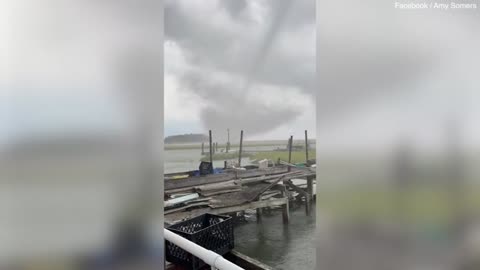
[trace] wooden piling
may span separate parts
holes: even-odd
[[[210,150],[209,148],[210,154],[210,162],[212,166],[212,174],[213,172],[213,153],[212,138],[212,132],[213,131],[209,130],[209,146]]]
[[[308,143],[308,139],[307,130],[305,130],[305,150],[306,158],[305,162],[308,163],[309,158],[308,154],[308,150],[309,146]]]
[[[306,212],[308,217],[309,216],[311,215],[311,205],[313,201],[313,183],[314,177],[310,177],[312,176],[308,177],[307,178],[307,196],[306,203],[308,206]]]
[[[262,208],[257,208],[256,211],[256,217],[257,223],[261,223],[262,219]]]
[[[241,167],[242,150],[243,142],[243,130],[241,130],[240,139],[239,155],[238,166]]]
[[[290,136],[288,147],[289,146],[288,152],[289,150],[288,163],[291,163],[291,156],[292,150],[293,140],[293,136]]]
[[[293,136],[290,136],[289,142],[288,145],[288,149],[289,147],[288,152],[289,150],[288,163],[292,164],[291,163],[291,156],[292,150],[293,140]],[[291,171],[291,167],[289,165],[288,170],[289,171]]]
[[[204,155],[205,154],[204,147],[204,142],[202,142],[201,147],[201,154]]]
[[[290,181],[292,180],[287,180],[289,181],[284,181],[284,184],[287,185],[294,190],[300,194],[305,200],[305,207],[306,215],[309,216],[310,216],[311,212],[311,201],[312,196],[310,195],[308,191],[308,187],[307,187],[307,191],[305,191],[301,188],[295,185]],[[310,182],[310,183],[314,180],[308,177],[307,178],[307,186],[308,184],[309,180]]]
[[[310,176],[308,177],[307,178],[307,193],[309,194],[310,198],[313,198],[313,182],[315,178],[314,176]]]
[[[230,129],[227,129],[227,140],[226,149],[226,153],[228,153],[230,149]]]
[[[282,216],[283,222],[284,224],[288,224],[290,219],[289,208],[289,202],[287,189],[285,185],[283,185],[282,194],[285,199],[286,197],[286,202],[282,207]]]
[[[311,201],[308,195],[305,198],[305,210],[306,216],[310,216],[311,214]]]

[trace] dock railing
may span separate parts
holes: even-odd
[[[212,267],[212,270],[216,269],[221,270],[245,270],[238,266],[227,260],[220,255],[210,250],[204,248],[190,241],[185,238],[170,231],[168,229],[164,229],[164,235],[165,239],[169,241],[188,252],[195,256],[199,258]]]

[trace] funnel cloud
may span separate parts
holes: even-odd
[[[243,129],[246,134],[282,138],[288,136],[292,126],[299,133],[306,129],[313,129],[315,105],[314,101],[315,69],[315,2],[310,0],[294,1],[279,0],[281,1],[203,1],[199,4],[188,1],[167,1],[165,8],[165,29],[166,41],[165,52],[166,80],[165,91],[180,100],[180,104],[186,100],[193,104],[190,108],[166,105],[166,122],[173,121],[175,114],[184,114],[188,110],[190,118],[185,117],[185,122],[195,119],[199,122],[204,132],[210,129],[224,131],[229,128],[233,131]]]

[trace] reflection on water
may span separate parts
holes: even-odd
[[[280,211],[274,211],[270,214],[264,214],[260,224],[253,220],[240,224],[235,227],[235,249],[276,269],[287,269],[306,270],[314,269],[315,265],[315,244],[313,240],[315,231],[315,206],[313,205],[312,216],[306,217],[304,205],[300,205],[290,209],[290,223],[286,226],[282,221],[282,216]]]

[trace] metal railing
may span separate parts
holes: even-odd
[[[188,240],[183,237],[172,232],[164,228],[164,235],[165,239],[169,241],[188,252],[195,256],[199,258],[212,267],[212,269],[227,270],[245,270],[238,266],[227,260],[220,255],[212,251],[206,249]]]

